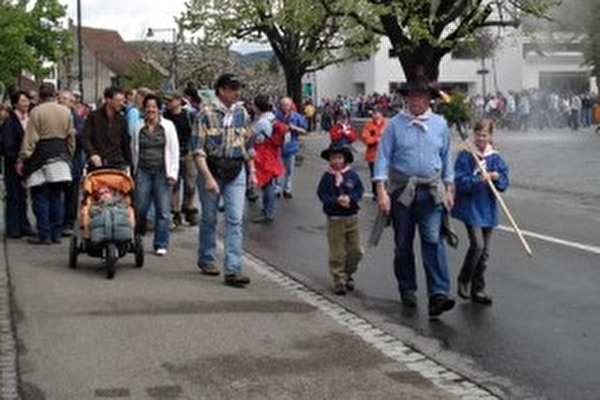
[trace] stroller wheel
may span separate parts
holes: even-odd
[[[142,268],[144,263],[144,249],[143,240],[140,238],[136,238],[135,243],[135,266],[138,268]]]
[[[115,243],[107,243],[106,269],[107,267],[106,276],[107,279],[113,279],[116,273],[117,261],[119,257],[119,252],[117,247]]]
[[[76,235],[72,235],[70,240],[69,253],[69,258],[68,262],[69,264],[69,268],[74,269],[77,267],[78,245],[78,240]]]

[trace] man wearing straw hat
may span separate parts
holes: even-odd
[[[430,99],[438,95],[424,76],[418,76],[401,87],[400,92],[406,98],[406,108],[389,121],[381,139],[375,164],[373,180],[376,184],[378,206],[381,213],[390,216],[394,231],[395,245],[394,268],[402,303],[406,307],[413,308],[417,306],[415,265],[413,242],[417,225],[420,233],[422,258],[427,280],[427,289],[429,300],[429,317],[435,318],[454,307],[455,301],[449,296],[450,284],[446,252],[442,238],[442,219],[445,207],[450,210],[454,202],[453,171],[449,130],[445,119],[430,110]]]

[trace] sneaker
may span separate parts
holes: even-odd
[[[62,231],[62,236],[64,237],[68,237],[72,236],[74,232],[72,228],[65,227]]]
[[[217,266],[213,263],[200,263],[198,266],[201,270],[203,274],[211,276],[217,276],[221,273]]]
[[[172,223],[176,226],[182,225],[183,223],[183,221],[182,216],[180,212],[173,212]]]
[[[336,283],[334,286],[334,293],[337,295],[341,296],[346,295],[347,289],[345,284],[343,283]]]
[[[470,282],[464,282],[459,279],[458,278],[457,291],[459,296],[463,299],[468,299],[470,298],[471,294]]]
[[[402,305],[406,307],[411,308],[415,308],[417,305],[417,299],[416,295],[414,291],[405,291],[400,293],[401,301]]]
[[[50,245],[51,243],[51,239],[49,238],[42,238],[35,236],[37,237],[32,237],[27,240],[27,241],[29,244],[40,245]]]
[[[477,291],[473,293],[472,292],[471,299],[472,301],[483,305],[491,305],[492,303],[492,298],[483,291]]]
[[[349,291],[354,291],[355,287],[355,283],[353,279],[353,278],[349,277],[346,283],[346,289]]]
[[[429,302],[429,318],[436,318],[444,312],[451,310],[455,304],[455,300],[448,296],[444,294],[437,294],[439,295],[434,295],[430,297]]]
[[[244,288],[248,283],[249,285],[250,281],[249,277],[242,275],[238,273],[239,274],[229,274],[225,275],[224,283],[227,285],[239,288]]]
[[[246,196],[249,202],[253,203],[257,201],[259,197],[257,193],[254,190],[250,189],[247,192]]]
[[[293,194],[290,192],[285,191],[284,193],[283,191],[283,197],[286,199],[291,199],[293,198]]]
[[[158,256],[165,256],[167,253],[167,249],[163,248],[158,248],[157,250],[156,248],[155,254]]]
[[[191,226],[197,226],[199,223],[198,213],[198,209],[190,209],[184,211],[184,217],[186,222]]]
[[[261,224],[268,224],[266,225],[273,223],[273,219],[271,218],[269,218],[263,215],[261,215],[251,220],[252,223]]]

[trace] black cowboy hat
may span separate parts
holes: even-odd
[[[405,96],[410,92],[427,92],[433,98],[441,97],[440,96],[439,90],[435,88],[431,82],[424,76],[418,76],[413,78],[402,84],[398,90],[399,93]]]
[[[329,147],[321,152],[321,157],[326,160],[329,161],[332,154],[339,153],[344,155],[345,161],[346,164],[350,164],[354,161],[354,157],[350,148],[348,145],[332,144]]]

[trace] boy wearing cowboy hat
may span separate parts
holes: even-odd
[[[363,254],[360,242],[358,219],[359,204],[364,192],[364,188],[359,176],[350,166],[354,158],[349,146],[332,144],[329,148],[322,151],[321,157],[329,161],[329,165],[326,172],[322,176],[316,193],[323,204],[323,210],[327,217],[327,234],[329,246],[329,267],[334,283],[334,292],[338,295],[345,295],[348,290],[353,291],[354,283],[352,276],[356,271]]]

